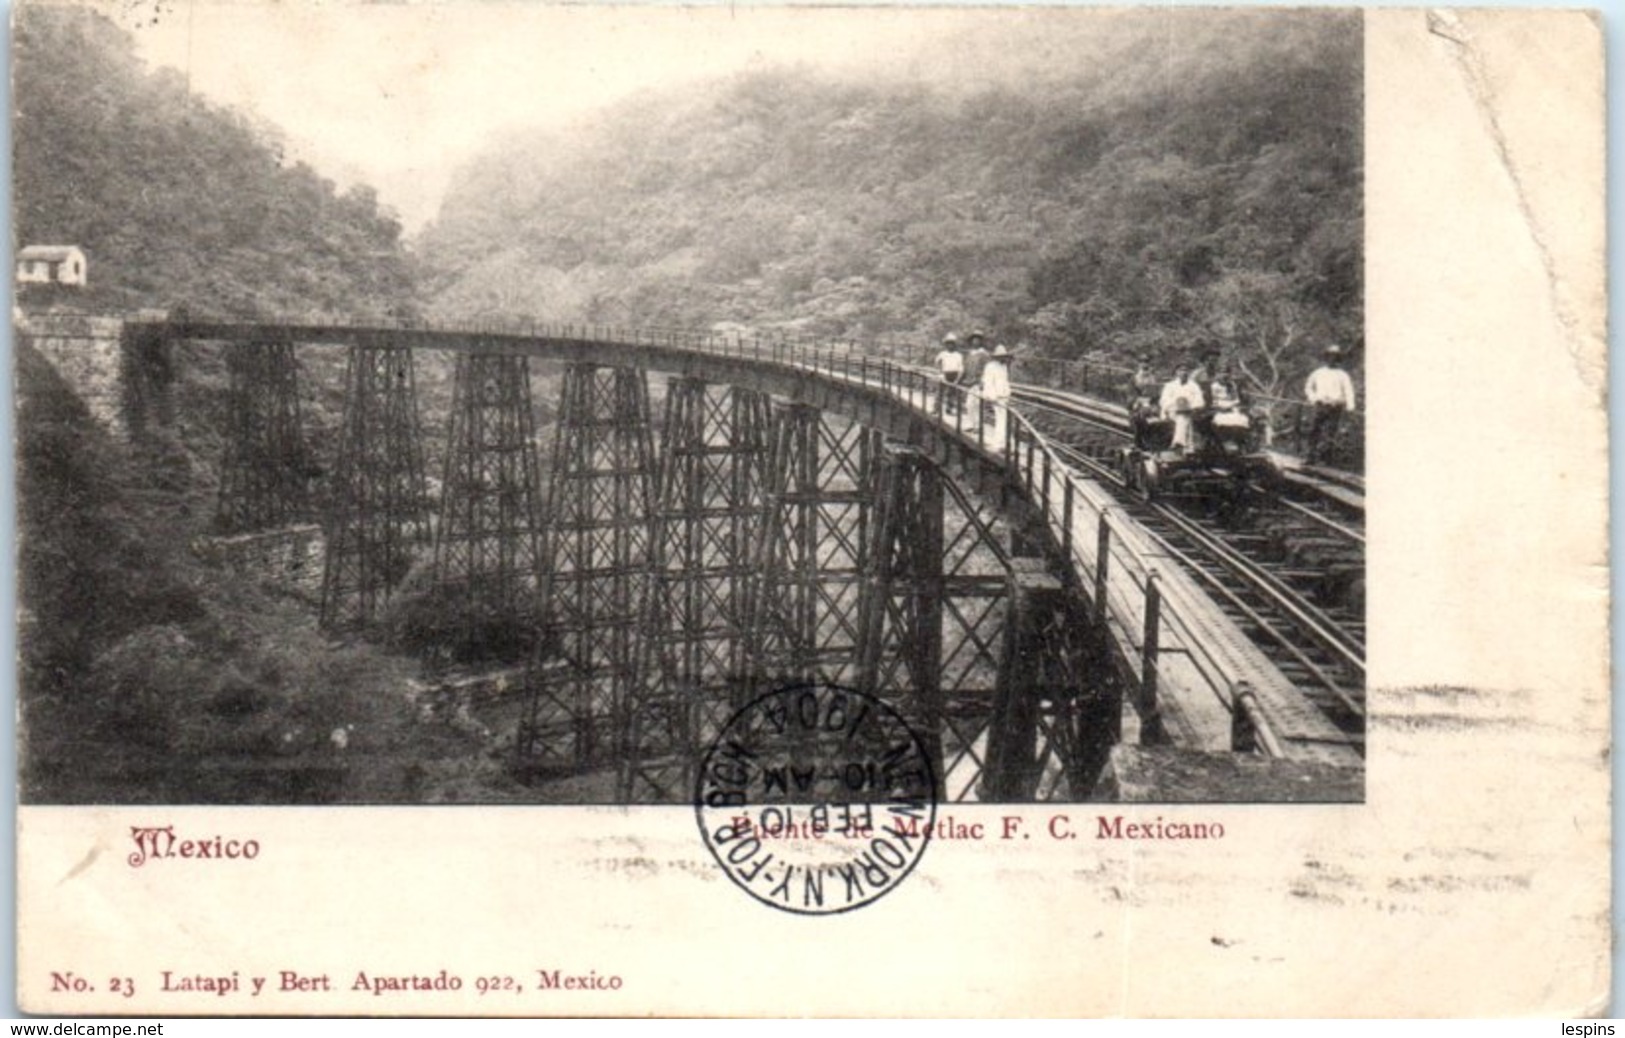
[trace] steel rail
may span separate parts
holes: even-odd
[[[1248,573],[1258,587],[1314,634],[1348,664],[1364,674],[1363,643],[1342,631],[1336,623],[1319,608],[1304,600],[1265,567],[1260,566],[1184,516],[1163,506],[1156,506],[1163,517],[1174,523],[1183,533],[1190,537],[1234,571]]]
[[[393,332],[484,339],[455,349],[526,350],[526,340],[548,340],[562,344],[642,347],[740,358],[765,367],[788,368],[884,392],[926,419],[950,425],[950,433],[1000,463],[1012,481],[1041,513],[1064,562],[1083,588],[1094,582],[1093,568],[1109,561],[1134,594],[1105,596],[1095,607],[1101,619],[1121,633],[1120,662],[1145,687],[1154,711],[1157,686],[1177,679],[1160,673],[1159,660],[1170,656],[1185,659],[1233,718],[1247,712],[1262,752],[1280,751],[1281,743],[1268,728],[1268,719],[1248,712],[1236,694],[1248,663],[1197,636],[1184,610],[1203,608],[1172,582],[1163,595],[1157,559],[1172,556],[1143,540],[1149,533],[1124,522],[1120,506],[1106,490],[1067,463],[1059,446],[1037,429],[1019,407],[1005,407],[1004,443],[991,443],[981,406],[975,407],[975,428],[965,428],[966,418],[981,398],[974,390],[942,384],[934,370],[857,352],[852,343],[828,345],[788,336],[734,336],[680,330],[549,324],[528,319],[441,323],[324,318],[299,321],[220,319],[191,315],[131,320],[184,337],[238,337],[266,332],[320,344],[326,332],[338,333],[334,339],[385,338]],[[1091,522],[1112,533],[1108,560],[1094,559],[1095,537],[1083,535]],[[1089,416],[1098,424],[1121,432],[1124,420],[1102,407]],[[1158,644],[1158,616],[1167,642]]]
[[[1363,644],[1341,630],[1329,616],[1294,592],[1264,567],[1252,561],[1184,515],[1165,505],[1151,503],[1147,506],[1156,514],[1172,523],[1239,576],[1249,581],[1313,632],[1322,644],[1364,674]],[[1074,459],[1115,484],[1122,485],[1121,475],[1076,449],[1063,447]]]
[[[1274,503],[1281,505],[1323,526],[1348,540],[1364,545],[1366,541],[1364,533],[1344,525],[1298,502],[1276,496]]]
[[[1163,505],[1151,504],[1153,511],[1176,525],[1234,572],[1251,582],[1296,619],[1324,645],[1364,675],[1364,644],[1345,632],[1325,613],[1295,593],[1264,567],[1252,561],[1186,517]],[[1302,505],[1277,496],[1274,501],[1304,515],[1342,536],[1363,546],[1366,542],[1363,533],[1342,525]],[[1121,475],[1076,448],[1063,447],[1067,454],[1116,485],[1124,485]],[[1085,417],[1067,408],[1039,403],[1032,405],[1071,419],[1108,428],[1095,417]]]
[[[1164,648],[1164,652],[1183,653],[1221,704],[1234,718],[1240,715],[1256,734],[1258,748],[1267,755],[1278,756],[1283,752],[1279,739],[1270,728],[1255,699],[1250,710],[1234,687],[1225,691],[1227,684],[1223,677],[1224,664],[1211,655],[1201,640],[1193,637],[1188,624],[1170,608],[1162,620],[1170,629],[1182,631],[1181,644],[1176,648]],[[1138,590],[1144,595],[1157,576],[1157,569],[1152,557],[1170,558],[1184,563],[1188,570],[1194,570],[1209,581],[1215,581],[1213,577],[1162,538],[1153,536],[1167,551],[1146,552],[1119,535],[1112,546],[1114,551],[1125,551],[1142,569],[1143,579],[1139,579],[1132,573],[1128,574]],[[1009,412],[1010,428],[1014,429],[1017,422],[1026,427],[1028,434],[1054,459],[1057,466],[1063,465],[1062,455],[1070,449],[1063,445],[1052,443],[1017,411],[1012,408]],[[961,387],[952,390],[960,395],[961,414],[967,413],[972,402],[981,403],[980,393]],[[1334,694],[1361,717],[1364,712],[1328,677],[1327,682]],[[1275,630],[1260,620],[1261,625],[1273,635],[1282,640],[1289,650],[1301,657],[1301,652]],[[929,369],[915,368],[913,374],[934,383],[937,375]],[[1101,517],[1118,512],[1116,502],[1100,504]],[[979,408],[975,430],[977,443],[982,442],[983,424]],[[1056,468],[1063,480],[1071,479],[1066,467]],[[1306,665],[1318,672],[1319,668],[1311,660],[1303,659]],[[1046,512],[1048,517],[1047,490],[1049,476],[1045,476]],[[1233,597],[1229,589],[1218,583],[1220,590],[1228,596]],[[1131,604],[1125,604],[1124,609],[1131,614],[1135,612]],[[966,436],[968,431],[959,426],[959,431]],[[1047,460],[1044,471],[1052,471]],[[935,386],[939,394],[944,390],[939,386]],[[1143,643],[1146,634],[1142,630],[1141,639]],[[1121,625],[1127,633],[1128,623]],[[923,391],[929,393],[930,385]]]
[[[1328,691],[1356,716],[1365,717],[1364,705],[1351,697],[1339,681],[1306,654],[1300,645],[1238,595],[1236,591],[1189,554],[1152,531],[1147,531],[1159,540],[1168,556],[1180,561],[1206,584],[1240,611],[1310,673],[1321,687]],[[1221,558],[1218,562],[1235,575],[1251,583],[1254,588],[1273,600],[1278,597],[1258,581],[1258,567],[1241,557],[1247,565],[1242,568]],[[1211,551],[1205,531],[1187,525],[1185,518],[1162,506],[1152,505],[1152,509],[1161,517],[1172,521],[1205,548]],[[1079,463],[1114,481],[1121,482],[1116,473],[1085,455],[1068,449]],[[1356,656],[1349,656],[1341,645],[1321,643],[1365,675],[1364,661]]]

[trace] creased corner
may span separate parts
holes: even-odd
[[[1586,328],[1565,291],[1564,279],[1546,229],[1532,205],[1529,190],[1500,117],[1493,75],[1468,23],[1454,10],[1430,9],[1425,13],[1428,32],[1448,42],[1452,58],[1495,151],[1498,162],[1512,186],[1521,219],[1533,243],[1543,269],[1549,303],[1557,319],[1578,379],[1605,405],[1607,384],[1605,352]]]

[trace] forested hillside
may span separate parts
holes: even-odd
[[[109,440],[52,366],[25,342],[15,356],[18,527],[20,796],[32,803],[264,803],[425,801],[505,795],[500,771],[466,735],[443,724],[419,724],[416,707],[402,695],[417,663],[361,644],[336,643],[318,632],[309,608],[201,563],[187,547],[199,526],[169,468]]]
[[[233,802],[420,801],[503,795],[499,770],[467,736],[443,724],[425,725],[403,693],[416,661],[325,637],[308,606],[200,561],[190,542],[209,531],[226,428],[224,359],[219,344],[186,343],[174,352],[176,421],[125,442],[108,435],[50,362],[23,340],[14,356],[18,523],[20,793],[25,802]],[[30,5],[15,11],[14,209],[18,243],[77,243],[89,256],[90,290],[24,295],[23,305],[58,302],[113,314],[181,304],[212,313],[379,315],[411,306],[413,281],[396,223],[363,188],[340,195],[308,168],[282,165],[273,130],[199,100],[174,73],[147,73],[121,30],[90,10]],[[317,457],[331,457],[343,358],[339,351],[312,351],[304,358],[306,434]]]
[[[413,284],[398,225],[365,186],[341,193],[307,166],[283,164],[273,128],[256,125],[240,113],[215,107],[188,91],[183,76],[170,69],[149,72],[137,58],[127,33],[92,10],[29,4],[16,8],[13,34],[13,193],[15,242],[80,245],[89,258],[90,291],[79,301],[106,309],[186,304],[218,313],[383,313],[409,303]]]
[[[1159,12],[1013,23],[996,38],[966,37],[942,44],[945,72],[843,78],[803,68],[763,69],[681,92],[637,97],[570,131],[511,137],[466,169],[419,247],[437,310],[456,315],[531,313],[566,320],[773,327],[855,338],[901,335],[922,343],[975,324],[1061,357],[1101,351],[1122,357],[1145,347],[1164,357],[1207,339],[1250,357],[1266,381],[1271,357],[1292,372],[1329,337],[1357,346],[1361,324],[1361,35],[1358,15],[1232,11],[1182,15],[1173,33]]]

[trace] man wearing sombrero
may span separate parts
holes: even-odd
[[[936,362],[940,372],[943,385],[941,392],[941,410],[943,414],[951,416],[959,412],[959,395],[954,388],[960,386],[964,373],[965,361],[960,349],[958,336],[950,331],[942,340],[942,348],[936,356]]]
[[[1325,362],[1310,375],[1305,385],[1306,400],[1312,409],[1312,414],[1306,462],[1312,465],[1321,464],[1326,458],[1327,452],[1339,433],[1344,414],[1353,413],[1356,407],[1356,391],[1351,377],[1342,366],[1343,351],[1336,344],[1325,349]]]
[[[1014,355],[1000,342],[988,357],[981,374],[979,387],[981,396],[991,407],[993,418],[991,442],[996,448],[1002,448],[1006,436],[1007,408],[1011,393],[1011,386],[1008,366]]]

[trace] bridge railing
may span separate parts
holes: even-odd
[[[1194,597],[1186,584],[1164,578],[1171,560],[1156,549],[1104,488],[1066,466],[1047,438],[1018,413],[1009,419],[1004,454],[1033,501],[1041,506],[1073,570],[1090,583],[1089,596],[1096,618],[1127,650],[1126,660],[1135,682],[1130,691],[1147,737],[1154,741],[1163,738],[1160,703],[1168,692],[1210,696],[1231,715],[1233,748],[1279,753],[1278,744],[1257,712],[1246,710],[1229,665],[1202,636],[1194,617],[1212,606]]]
[[[1066,465],[1052,443],[1020,413],[986,401],[977,390],[945,384],[932,370],[888,361],[815,353],[810,359],[832,375],[873,384],[923,410],[987,452],[999,454],[1029,500],[1039,506],[1074,573],[1087,582],[1096,622],[1106,628],[1123,648],[1134,682],[1130,692],[1146,738],[1155,742],[1165,738],[1160,701],[1168,692],[1211,696],[1231,717],[1232,748],[1278,755],[1282,750],[1248,690],[1232,680],[1230,665],[1202,637],[1191,617],[1209,605],[1193,598],[1186,585],[1163,579],[1165,560],[1103,487]]]
[[[1230,666],[1202,637],[1192,617],[1207,606],[1179,582],[1165,581],[1161,568],[1167,562],[1104,488],[1069,467],[1049,440],[1018,412],[992,404],[971,388],[945,384],[932,369],[859,353],[841,346],[736,339],[687,339],[686,344],[698,350],[750,358],[878,388],[922,411],[983,451],[1000,456],[1029,499],[1039,507],[1074,573],[1091,585],[1086,589],[1098,622],[1120,643],[1133,680],[1131,693],[1145,738],[1155,742],[1165,737],[1159,702],[1168,692],[1212,696],[1232,717],[1232,748],[1279,756],[1281,746],[1245,685],[1234,682]]]
[[[1022,356],[1020,363],[1025,378],[1042,387],[1069,392],[1086,394],[1117,404],[1125,403],[1125,389],[1133,373],[1133,368],[1093,358],[1066,360],[1055,358]]]
[[[307,330],[318,340],[322,328],[357,328],[517,338],[535,338],[655,347],[734,357],[820,375],[886,393],[947,427],[946,431],[987,454],[1001,458],[1010,475],[1040,512],[1095,611],[1094,619],[1116,639],[1133,680],[1131,697],[1142,722],[1143,737],[1154,742],[1164,737],[1159,701],[1174,686],[1184,695],[1211,695],[1232,716],[1232,747],[1278,755],[1278,742],[1227,661],[1202,639],[1195,616],[1211,606],[1180,581],[1165,579],[1161,567],[1166,561],[1101,485],[1070,468],[1047,438],[1019,411],[987,403],[976,390],[943,382],[934,370],[889,357],[876,357],[845,344],[774,334],[749,336],[679,329],[543,323],[520,318],[451,323],[351,321],[332,319],[277,326]]]
[[[781,330],[754,333],[702,331],[681,327],[559,323],[520,317],[491,317],[451,322],[398,319],[387,325],[407,331],[568,339],[693,349],[738,355],[818,357],[822,369],[835,370],[825,358],[868,357],[871,366],[883,361],[926,372],[923,362],[931,351],[897,341],[878,339],[833,341],[809,333]],[[1039,387],[1088,395],[1115,404],[1126,404],[1133,368],[1097,358],[1070,360],[1023,355],[1021,361],[1025,381]],[[1304,457],[1309,452],[1314,409],[1302,401],[1251,392],[1248,397],[1264,421],[1266,446]],[[1363,472],[1365,431],[1363,412],[1345,415],[1324,459],[1326,465],[1354,472]],[[378,328],[382,322],[345,316],[323,317],[297,322],[311,327]]]
[[[1133,368],[1096,359],[1065,360],[1035,357],[1022,359],[1021,366],[1030,384],[1044,388],[1084,394],[1118,405],[1131,404]],[[1250,391],[1244,394],[1248,405],[1263,422],[1265,446],[1300,457],[1307,457],[1311,446],[1314,408],[1303,400]],[[1364,470],[1365,421],[1363,412],[1357,411],[1342,417],[1337,434],[1325,448],[1323,464],[1358,474]]]

